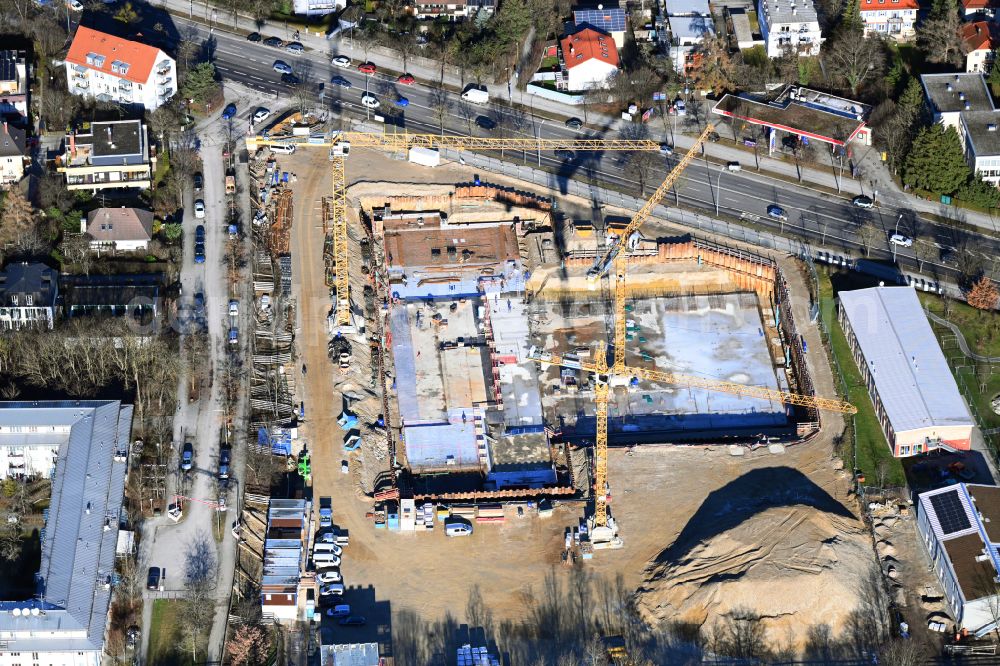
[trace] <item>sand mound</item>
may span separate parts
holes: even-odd
[[[857,604],[856,586],[873,559],[861,524],[847,512],[829,512],[814,506],[793,503],[788,505],[743,507],[744,516],[733,517],[732,513],[686,531],[648,567],[644,583],[637,592],[638,607],[646,620],[655,625],[667,620],[691,622],[708,626],[735,609],[748,608],[763,616],[768,639],[784,643],[791,639],[799,648],[805,641],[809,625],[828,624],[836,636],[843,630],[845,620]]]

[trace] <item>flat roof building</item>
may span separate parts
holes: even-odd
[[[856,362],[866,383],[879,421],[894,456],[901,457],[925,453],[934,449],[970,450],[974,422],[913,288],[902,287],[880,287],[839,293],[839,319]]]
[[[272,498],[269,503],[267,532],[264,545],[264,560],[260,591],[262,614],[279,622],[290,622],[300,619],[300,613],[309,611],[304,604],[300,604],[301,573],[304,567],[307,554],[306,548],[309,532],[309,502],[305,500]]]
[[[977,634],[995,629],[999,619],[995,610],[1000,607],[1000,588],[996,582],[1000,566],[1000,487],[959,483],[919,494],[917,508],[917,527],[931,560],[935,574],[943,588],[947,605],[957,626]]]
[[[65,174],[67,190],[89,190],[131,188],[149,188],[151,184],[152,168],[147,128],[140,120],[125,120],[123,121],[95,122],[91,124],[90,132],[69,133],[66,142],[68,150],[60,159],[62,165],[57,170]]]
[[[37,595],[29,601],[0,601],[0,664],[39,663],[55,666],[98,666],[101,662],[115,573],[115,560],[131,432],[132,406],[115,401],[56,401],[48,402],[0,402],[0,470],[4,476],[38,474],[52,479],[50,504],[41,538],[41,566],[36,575]]]
[[[835,146],[845,146],[853,140],[871,146],[871,132],[866,123],[870,110],[869,105],[803,87],[789,86],[772,100],[764,100],[746,93],[736,95],[726,94],[712,109],[713,113],[764,127],[796,137],[804,141],[815,140]],[[776,137],[771,147],[781,146]]]

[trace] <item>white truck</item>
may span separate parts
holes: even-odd
[[[408,157],[410,162],[430,167],[435,167],[440,165],[440,153],[436,150],[417,146],[409,148]]]
[[[489,94],[487,90],[475,88],[470,88],[461,94],[461,98],[465,101],[480,105],[484,105],[489,103]]]

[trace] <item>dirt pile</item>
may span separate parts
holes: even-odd
[[[799,472],[783,466],[753,470],[709,495],[674,543],[647,568],[644,581],[637,592],[637,604],[646,621],[656,625],[665,621],[681,621],[709,626],[738,610],[749,610],[761,615],[769,643],[791,643],[801,648],[811,626],[826,624],[834,636],[844,633],[849,615],[858,606],[858,586],[874,559],[863,526],[849,510]]]

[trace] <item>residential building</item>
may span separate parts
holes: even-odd
[[[600,5],[595,8],[580,8],[574,9],[573,14],[574,32],[586,28],[592,28],[611,36],[619,49],[624,47],[628,20],[627,14],[624,8]]]
[[[696,67],[699,59],[699,47],[705,38],[714,36],[714,21],[710,15],[704,16],[668,16],[671,39],[669,53],[676,72],[683,74],[690,68]]]
[[[128,316],[139,322],[153,321],[159,314],[160,288],[163,283],[162,273],[144,274],[127,273],[106,275],[82,275],[64,274],[59,276],[59,288],[63,314],[68,318],[90,315],[111,316]]]
[[[1000,122],[1000,110],[995,108],[983,71],[948,74],[927,74],[920,76],[934,121],[942,124],[945,128],[952,127],[957,130],[968,166],[987,182],[1000,186],[1000,141],[997,136],[997,127]]]
[[[966,20],[993,19],[997,17],[1000,6],[1000,0],[961,0],[961,12]]]
[[[899,40],[907,40],[913,38],[915,34],[915,25],[919,8],[918,0],[860,0],[859,5],[860,15],[865,26],[866,34],[873,33]]]
[[[759,31],[759,23],[756,19],[756,11],[751,7],[743,7],[725,6],[724,11],[730,25],[729,32],[735,40],[736,48],[743,50],[766,45]],[[755,20],[751,23],[751,14]],[[753,29],[755,23],[758,30]]]
[[[813,140],[839,148],[842,154],[848,144],[853,142],[868,146],[872,144],[871,129],[865,124],[871,110],[869,105],[803,87],[788,86],[772,98],[764,99],[745,93],[734,95],[727,94],[713,107],[712,112],[741,122],[766,128],[763,137],[747,137],[744,141],[768,140],[769,151],[780,149],[783,144],[782,137],[792,137],[806,144]]]
[[[821,45],[824,40],[821,33],[816,10],[811,0],[759,0],[758,9],[758,19],[767,54],[771,58],[778,57],[789,51],[801,55],[814,56],[819,54]]]
[[[25,162],[28,156],[25,131],[3,120],[0,126],[0,186],[4,186],[19,182],[24,174]]]
[[[868,389],[877,418],[894,456],[905,457],[941,449],[950,451],[970,450],[974,422],[913,288],[901,287],[882,287],[840,292],[838,317],[855,360]]]
[[[619,56],[613,40],[609,36],[590,28],[586,28],[574,34],[564,37],[560,42],[560,54],[563,71],[562,87],[572,92],[583,91],[598,87],[606,86],[610,78],[616,75],[619,69]]]
[[[295,15],[312,16],[321,16],[334,13],[346,7],[346,0],[294,0],[293,5],[293,11]]]
[[[415,18],[425,20],[432,20],[441,17],[446,17],[454,21],[459,21],[475,15],[480,12],[491,14],[496,10],[496,0],[445,0],[441,2],[427,2],[419,0],[412,5]]]
[[[27,51],[20,49],[2,49],[0,53],[0,117],[12,121],[18,118],[27,119],[29,104],[30,82],[28,76],[28,64]]]
[[[8,265],[0,274],[0,329],[13,330],[29,327],[47,328],[51,329],[54,325],[56,301],[58,296],[57,272],[42,263],[18,263]]]
[[[127,208],[123,206],[118,208],[98,208],[89,213],[85,223],[81,222],[81,233],[87,233],[90,237],[91,248],[97,251],[111,249],[122,251],[146,250],[152,237],[154,214],[150,211],[137,208]]]
[[[91,97],[99,101],[114,102],[125,105],[140,106],[146,110],[153,110],[166,103],[177,92],[178,82],[175,60],[159,49],[136,41],[131,41],[79,25],[65,60],[66,75],[69,92],[75,95]]]
[[[7,476],[27,475],[29,471],[51,478],[51,493],[41,538],[41,564],[35,576],[38,592],[34,599],[0,602],[0,665],[41,664],[56,666],[97,666],[101,665],[115,573],[115,559],[131,435],[132,407],[116,401],[0,402],[0,474]]]
[[[996,49],[1000,44],[1000,25],[991,21],[978,21],[963,24],[959,32],[963,47],[963,51],[966,55],[966,72],[972,73],[979,72],[989,74],[992,69]]]
[[[72,133],[67,136],[68,152],[62,156],[59,171],[65,174],[68,190],[96,190],[116,188],[150,188],[152,171],[146,126],[138,119],[125,121],[93,122],[88,133]]]
[[[265,553],[260,592],[262,613],[267,618],[280,622],[294,622],[300,619],[312,620],[312,617],[300,618],[300,594],[304,599],[306,586],[301,575],[308,557],[309,519],[310,503],[305,500],[272,498],[269,503],[267,532],[264,545]],[[311,581],[307,587],[315,587]],[[301,606],[306,610],[306,603]]]
[[[1000,617],[996,612],[1000,605],[1000,588],[996,583],[1000,569],[1000,487],[958,483],[919,494],[916,507],[918,532],[930,558],[933,570],[943,590],[947,607],[958,628],[977,634],[994,630]]]

